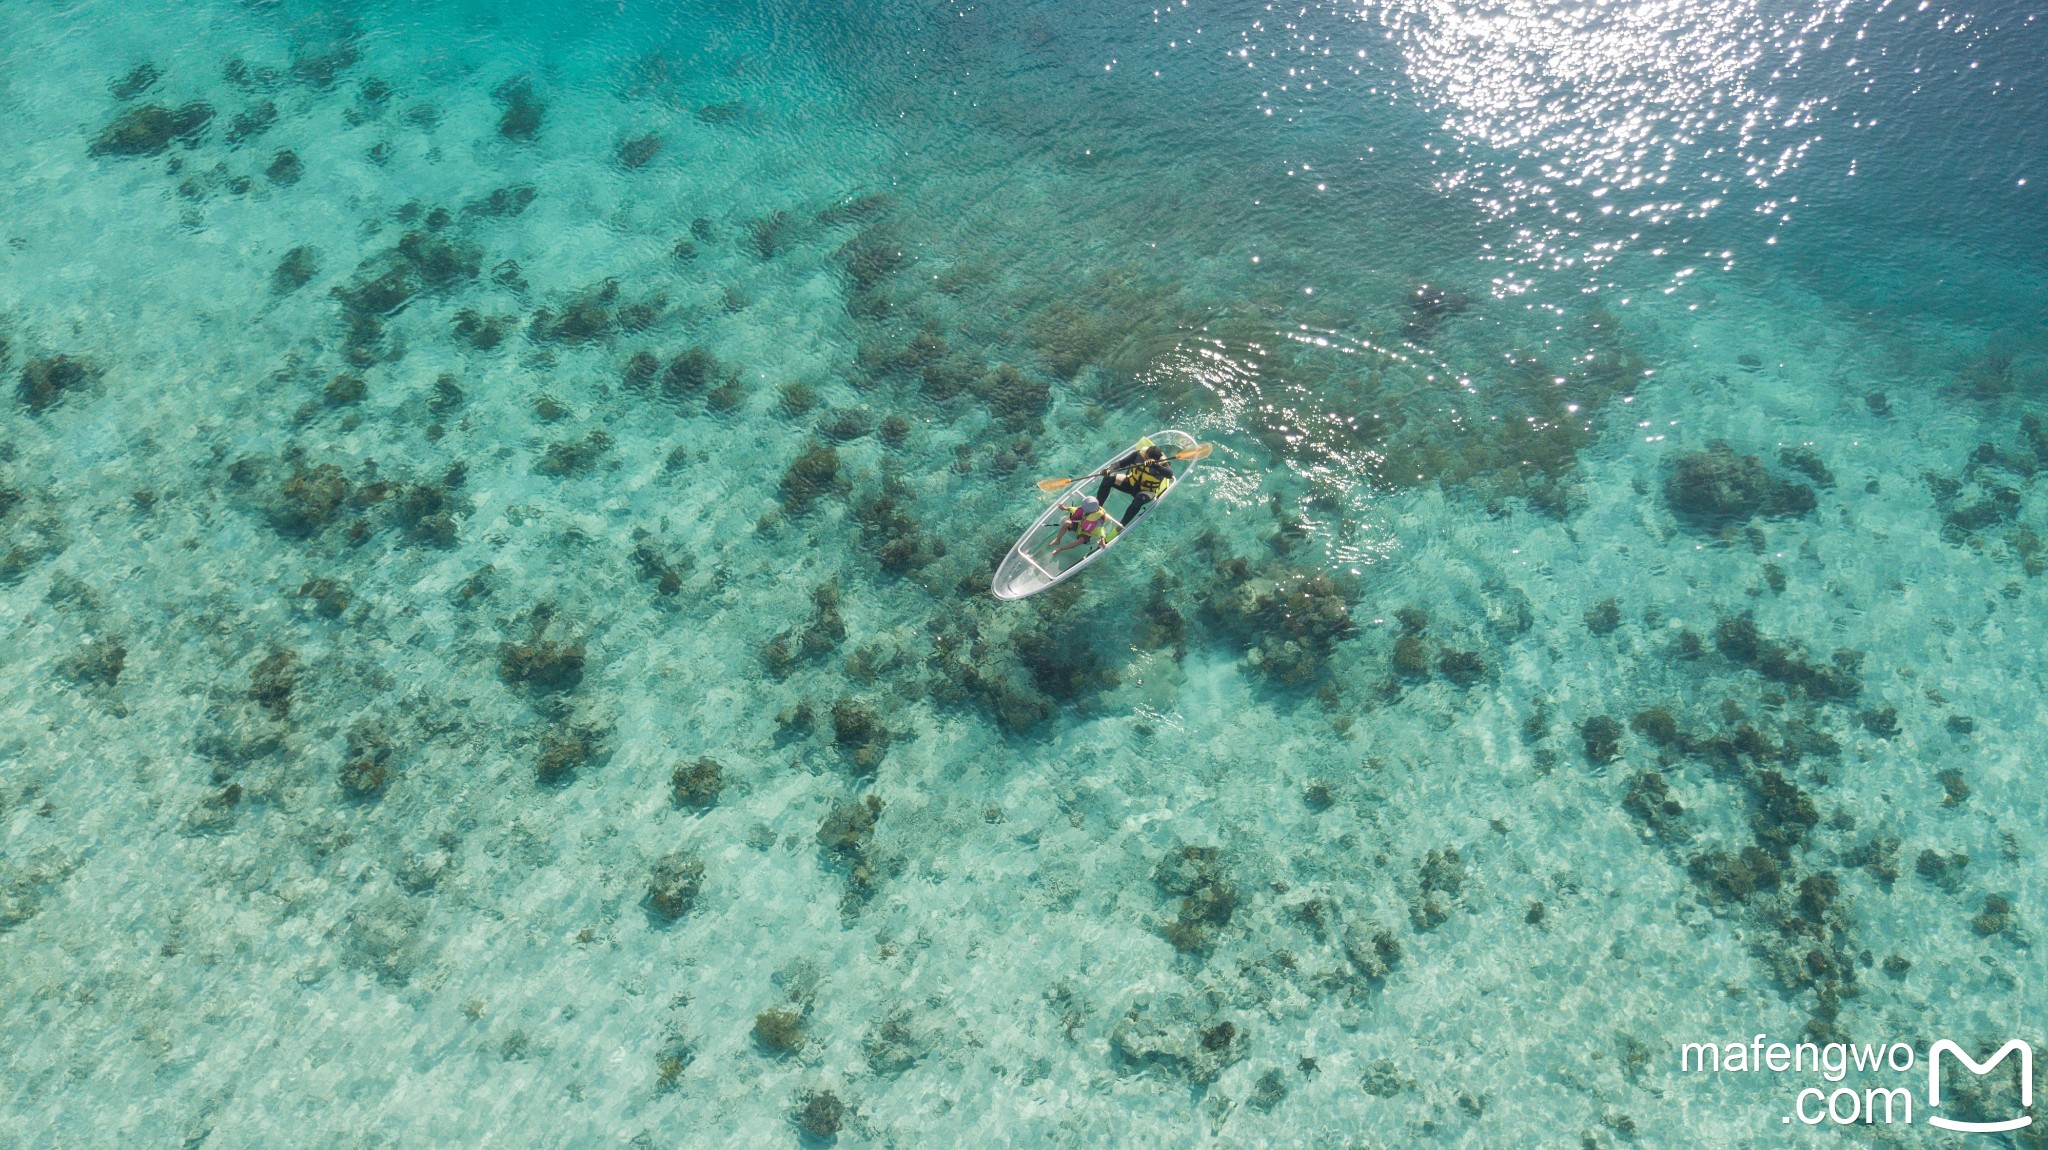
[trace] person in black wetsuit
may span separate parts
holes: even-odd
[[[1133,499],[1121,518],[1121,523],[1126,526],[1133,522],[1144,507],[1163,492],[1175,477],[1171,465],[1161,448],[1148,442],[1139,450],[1134,450],[1116,462],[1099,484],[1096,494],[1097,501],[1106,500],[1112,489],[1129,493]]]

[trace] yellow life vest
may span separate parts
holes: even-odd
[[[1140,463],[1127,473],[1127,479],[1140,493],[1149,498],[1156,498],[1170,485],[1174,477],[1169,466],[1163,461],[1147,461]]]

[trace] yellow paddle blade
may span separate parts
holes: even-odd
[[[1199,460],[1207,458],[1213,451],[1215,446],[1213,443],[1205,443],[1178,453],[1173,457],[1178,460]]]
[[[1070,477],[1061,477],[1059,478],[1050,478],[1039,481],[1036,486],[1041,490],[1048,493],[1060,490],[1076,481]]]

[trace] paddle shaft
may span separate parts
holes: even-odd
[[[1096,472],[1084,476],[1042,480],[1037,485],[1041,490],[1049,491],[1113,473],[1119,469],[1119,465],[1113,464]],[[1207,455],[1208,444],[1198,444],[1197,446],[1177,453],[1169,458],[1176,460],[1184,460]]]

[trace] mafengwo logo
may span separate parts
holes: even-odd
[[[1930,1110],[1940,1106],[1942,1081],[1941,1072],[1941,1056],[1947,1052],[1976,1075],[1987,1075],[2010,1054],[2019,1054],[2019,1106],[2024,1111],[2032,1108],[2033,1056],[2031,1045],[2023,1040],[2013,1038],[1986,1061],[1980,1064],[1954,1042],[1946,1040],[1937,1041],[1928,1054],[1929,1068],[1928,1103]],[[1933,1115],[1928,1116],[1929,1124],[1953,1131],[1990,1133],[2011,1131],[2026,1127],[2032,1122],[2032,1114],[2023,1113],[2010,1119],[1987,1122],[1969,1122]]]
[[[1923,1060],[1913,1046],[1907,1043],[1772,1043],[1764,1033],[1746,1043],[1684,1043],[1679,1050],[1682,1074],[1818,1076],[1825,1085],[1782,1083],[1789,1110],[1779,1121],[1807,1125],[1913,1125],[1915,1070]],[[1995,1134],[2016,1131],[2033,1124],[2034,1050],[2028,1041],[2015,1037],[1980,1061],[1960,1044],[1947,1038],[1934,1042],[1925,1055],[1926,1089],[1924,1123],[1951,1132]],[[1859,1076],[1856,1085],[1843,1083],[1852,1072]]]

